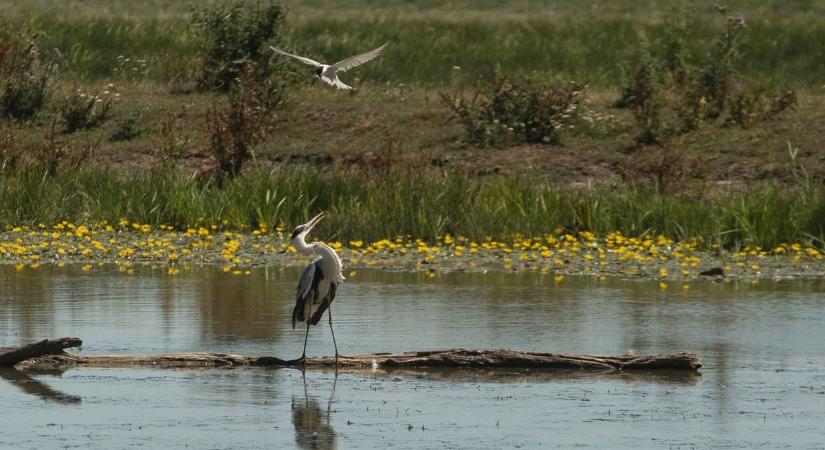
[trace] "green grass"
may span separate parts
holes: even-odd
[[[557,229],[634,234],[661,233],[677,239],[696,237],[732,248],[744,243],[771,246],[779,242],[824,239],[825,187],[788,182],[786,141],[802,149],[799,161],[821,177],[821,90],[825,80],[825,60],[819,56],[825,42],[825,2],[770,0],[732,3],[732,12],[748,16],[741,71],[745,76],[800,88],[800,108],[783,118],[749,129],[706,127],[661,151],[681,151],[693,183],[677,194],[664,194],[630,184],[613,187],[616,173],[626,174],[660,157],[654,152],[627,152],[628,131],[601,138],[573,132],[557,147],[482,150],[460,144],[460,126],[449,122],[433,87],[463,85],[497,65],[504,75],[524,75],[544,79],[574,79],[592,85],[593,109],[627,119],[627,113],[610,108],[617,90],[634,64],[641,40],[660,46],[665,9],[659,2],[623,0],[581,3],[561,0],[477,1],[292,1],[281,46],[319,59],[334,60],[391,41],[385,56],[348,74],[345,80],[359,86],[356,78],[372,82],[352,97],[316,86],[295,89],[266,141],[256,148],[256,169],[220,189],[173,172],[152,171],[160,142],[160,118],[171,113],[181,120],[180,132],[192,137],[180,172],[193,171],[205,158],[204,112],[221,101],[209,93],[172,94],[162,81],[192,61],[196,47],[188,30],[189,2],[84,0],[0,0],[0,29],[39,32],[43,48],[60,47],[66,56],[49,105],[32,123],[5,125],[1,132],[13,137],[29,163],[35,162],[60,99],[78,87],[94,90],[112,81],[124,99],[112,109],[115,120],[134,113],[145,132],[133,141],[107,143],[114,124],[56,138],[71,157],[89,155],[87,169],[62,171],[48,179],[33,165],[0,174],[0,225],[129,219],[144,223],[182,226],[223,223],[236,230],[262,223],[295,225],[322,209],[330,213],[328,228],[336,238],[371,240],[402,234],[431,239],[449,232],[480,240],[487,236],[504,238],[515,233],[542,234]],[[709,5],[699,5],[689,24],[688,58],[696,63],[706,58],[721,19]],[[376,176],[365,162],[348,165],[345,156],[367,156],[384,151],[392,156],[395,175]],[[147,61],[147,75],[115,75],[119,56]],[[329,157],[331,165],[308,167],[289,158],[303,155]],[[594,180],[601,187],[565,189],[561,185],[585,185]],[[714,187],[713,181],[734,181],[734,189]],[[446,174],[432,164],[436,160],[452,170]],[[471,173],[499,173],[505,176],[475,176]]]
[[[51,224],[63,220],[88,223],[106,220],[113,224],[122,219],[154,225],[167,224],[183,227],[215,223],[231,229],[250,229],[260,224],[294,226],[322,210],[329,213],[326,229],[329,237],[345,241],[352,239],[373,240],[405,235],[433,240],[447,233],[479,240],[489,237],[505,239],[517,233],[540,236],[560,228],[570,232],[586,230],[601,233],[619,231],[633,236],[660,234],[679,240],[698,237],[708,246],[718,243],[730,249],[746,243],[768,247],[784,242],[819,241],[825,238],[825,189],[803,185],[791,190],[764,183],[744,192],[708,197],[670,195],[632,186],[564,191],[549,184],[509,177],[479,179],[449,172],[433,177],[414,177],[407,174],[370,175],[308,169],[277,172],[252,172],[229,183],[221,189],[169,171],[120,176],[97,170],[67,172],[45,179],[40,171],[29,169],[0,178],[0,225]]]
[[[488,1],[473,5],[460,2],[449,7],[437,1],[413,8],[418,13],[411,13],[403,1],[377,7],[371,2],[344,8],[342,3],[329,1],[292,5],[293,15],[288,17],[283,46],[323,60],[336,60],[390,41],[386,56],[359,71],[356,76],[380,82],[435,84],[449,83],[456,65],[469,74],[484,73],[498,65],[505,74],[579,80],[597,86],[614,86],[622,82],[638,55],[637,48],[642,38],[655,45],[662,36],[661,18],[667,13],[666,6],[623,1],[607,2],[597,8],[571,8],[568,2],[552,2],[541,7],[535,2],[509,2],[497,7]],[[67,2],[64,14],[57,15],[41,1],[29,0],[7,5],[8,14],[0,23],[9,28],[43,32],[43,46],[60,48],[67,53],[67,70],[79,79],[99,79],[111,76],[118,55],[149,60],[152,79],[161,80],[168,58],[190,59],[195,48],[186,27],[189,17],[188,2],[173,2],[168,6],[156,5],[145,12],[128,8],[122,15],[98,2]],[[825,84],[825,59],[818,56],[825,43],[825,23],[809,13],[825,9],[815,3],[799,1],[781,7],[741,5],[741,11],[749,17],[742,70],[744,75],[810,86]],[[708,7],[696,5],[697,14],[690,20],[690,56],[695,59],[705,58],[720,18]],[[532,7],[539,13],[528,14]],[[93,12],[97,3],[101,12]]]

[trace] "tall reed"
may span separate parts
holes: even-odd
[[[327,238],[373,240],[404,235],[432,240],[449,233],[481,241],[487,237],[505,239],[515,234],[540,236],[560,228],[569,232],[586,230],[602,234],[613,231],[634,235],[662,234],[678,240],[698,238],[708,247],[716,243],[730,249],[745,244],[767,247],[790,241],[824,241],[825,188],[815,184],[790,188],[763,182],[740,192],[698,195],[665,194],[637,186],[562,190],[550,183],[509,177],[480,178],[446,172],[429,177],[395,173],[380,176],[308,169],[269,172],[257,170],[225,182],[222,188],[170,170],[131,175],[116,175],[96,169],[65,171],[48,178],[39,170],[28,168],[0,176],[0,226],[50,224],[63,220],[91,223],[103,220],[115,223],[121,219],[153,225],[166,224],[181,227],[209,224],[239,230],[280,224],[290,227],[323,210],[329,215],[324,232]]]

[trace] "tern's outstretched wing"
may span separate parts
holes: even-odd
[[[380,47],[365,53],[347,58],[332,65],[331,67],[338,71],[343,72],[363,64],[381,55],[384,49],[389,44],[386,43]]]
[[[343,90],[348,90],[353,89],[348,85],[344,83],[336,76],[332,84],[337,88]]]
[[[298,60],[304,63],[312,66],[319,67],[323,66],[323,64],[312,59],[292,54],[279,49],[272,46],[270,46],[270,49],[275,52],[284,55],[289,56]]]
[[[322,75],[320,78],[322,81],[330,85],[339,89],[346,90],[353,89],[344,83],[335,75],[333,79]]]

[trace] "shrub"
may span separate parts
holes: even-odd
[[[51,80],[57,70],[57,63],[61,55],[60,51],[56,48],[48,55],[42,55],[36,43],[36,37],[14,36],[0,36],[0,95],[0,116],[18,120],[28,120],[35,116],[44,105]]]
[[[738,77],[737,63],[741,60],[741,53],[739,49],[741,45],[741,38],[745,25],[744,16],[727,18],[720,37],[709,56],[707,65],[701,69],[697,78],[699,90],[698,94],[705,98],[709,105],[707,112],[707,117],[713,119],[722,115],[725,109],[726,103],[730,99],[734,82]]]
[[[782,94],[771,96],[768,90],[753,81],[742,79],[739,73],[742,37],[746,28],[744,16],[726,17],[720,35],[708,54],[706,64],[693,67],[686,62],[684,47],[688,35],[683,13],[677,11],[669,14],[669,19],[665,21],[665,44],[663,50],[656,52],[648,48],[644,50],[638,68],[616,102],[617,107],[628,108],[632,111],[639,131],[635,140],[640,144],[660,144],[666,135],[676,133],[687,133],[698,128],[704,123],[716,123],[722,126],[734,124],[746,127],[758,121],[769,120],[796,105],[796,93],[792,90],[784,90]],[[671,123],[677,117],[680,123]]]
[[[0,173],[16,169],[21,155],[21,150],[17,134],[17,130],[13,128],[10,124],[0,124]]]
[[[252,147],[263,139],[267,128],[264,123],[266,108],[262,106],[259,99],[260,89],[260,84],[252,82],[239,84],[231,93],[228,106],[209,110],[206,115],[206,131],[209,141],[208,151],[216,162],[211,174],[221,186],[225,178],[232,178],[240,174],[243,164],[252,156]]]
[[[192,24],[198,48],[198,58],[196,62],[196,78],[199,89],[206,90],[228,91],[235,85],[236,81],[246,70],[251,63],[258,66],[264,78],[270,76],[275,63],[271,61],[268,49],[265,44],[277,39],[280,27],[285,12],[279,3],[269,0],[260,2],[253,8],[245,6],[244,2],[239,1],[207,7],[196,7],[193,13]]]
[[[158,148],[158,155],[164,167],[172,166],[175,162],[186,154],[187,147],[193,139],[185,130],[183,122],[182,115],[167,113],[162,119],[160,133],[161,142]]]
[[[114,128],[109,138],[109,140],[113,142],[122,141],[127,141],[138,137],[143,131],[138,122],[138,116],[133,113],[116,121],[114,125]]]
[[[478,84],[473,99],[468,102],[460,92],[450,95],[445,93],[441,94],[442,101],[455,117],[464,125],[468,140],[481,146],[492,146],[514,141],[531,143],[558,144],[561,129],[576,118],[584,97],[583,92],[584,86],[574,82],[558,85],[541,84],[530,81],[511,81],[494,73],[492,80],[486,84]]]
[[[615,106],[630,109],[636,121],[638,129],[635,139],[637,143],[644,144],[658,143],[661,139],[663,130],[662,115],[664,104],[660,78],[661,78],[661,68],[649,53],[645,52],[640,64],[628,86],[624,88]]]
[[[60,112],[64,127],[64,132],[68,134],[80,130],[93,128],[103,123],[107,118],[113,102],[116,97],[108,89],[102,93],[93,92],[87,92],[80,88],[69,94],[60,109]],[[109,87],[111,90],[112,86],[110,83]]]

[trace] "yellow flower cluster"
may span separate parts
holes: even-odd
[[[727,252],[714,245],[709,251],[702,251],[698,239],[676,242],[664,236],[626,236],[617,231],[601,236],[586,231],[574,234],[555,231],[541,236],[527,236],[516,234],[505,240],[497,240],[489,236],[478,241],[462,236],[444,235],[431,242],[405,235],[382,239],[370,243],[359,240],[328,242],[331,247],[340,252],[349,265],[372,266],[394,258],[410,262],[408,266],[431,270],[439,264],[451,267],[498,266],[508,270],[531,270],[556,273],[558,283],[566,273],[603,273],[646,274],[662,281],[695,276],[709,264],[723,264],[724,270],[760,274],[777,258],[790,263],[823,260],[823,252],[812,246],[800,243],[786,243],[771,249],[749,246],[734,252]],[[19,270],[38,268],[44,262],[61,264],[70,261],[84,264],[83,270],[91,270],[95,263],[115,263],[122,272],[130,273],[135,262],[158,264],[168,267],[168,273],[173,276],[190,264],[220,264],[228,274],[248,275],[250,266],[266,263],[274,254],[295,253],[281,225],[272,232],[267,224],[245,233],[222,231],[223,224],[201,225],[180,230],[170,225],[155,226],[136,223],[123,219],[116,223],[75,224],[65,221],[50,225],[6,227],[0,234],[0,261],[14,263]]]

